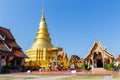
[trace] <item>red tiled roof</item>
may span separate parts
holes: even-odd
[[[115,59],[119,61],[120,59],[120,55]]]
[[[64,51],[59,51],[58,54],[59,55],[62,57],[62,61],[65,61],[63,60],[67,59],[67,53],[63,52]]]
[[[0,32],[2,33],[0,33],[3,37],[4,36],[9,39],[14,40],[15,40],[15,39],[11,33],[10,30],[2,27],[0,27]]]
[[[15,41],[15,39],[11,32],[9,31],[11,30],[1,27],[0,28],[0,32],[2,33],[0,33],[3,38],[5,35],[5,42],[8,46],[17,48],[21,48]]]
[[[83,59],[81,59],[78,61],[82,63],[83,61]]]
[[[7,48],[11,48],[12,51],[8,54],[4,54],[4,55],[8,56],[12,56],[10,55],[17,57],[23,57],[23,58],[27,57],[23,52],[21,47],[17,44],[14,37],[10,31],[11,30],[1,27],[0,28],[0,35],[1,39],[4,43],[6,48],[7,45]],[[3,46],[1,44],[0,46],[0,50],[1,50]],[[5,39],[2,40],[2,37],[6,39],[4,40]]]
[[[16,57],[27,57],[22,51],[18,50],[14,50],[12,53],[16,55]]]
[[[1,44],[0,43],[0,48],[4,48],[5,47]]]
[[[21,48],[17,43],[12,41],[13,42],[6,42],[8,46],[17,48],[21,49]]]
[[[0,51],[4,51],[2,52],[6,51],[6,52],[10,51],[9,47],[2,41],[0,41]]]

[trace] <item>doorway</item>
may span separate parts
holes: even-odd
[[[93,55],[94,63],[94,67],[97,68],[102,68],[103,66],[102,53],[100,52],[94,52],[94,57]]]
[[[102,59],[97,59],[97,68],[99,68],[103,67]]]

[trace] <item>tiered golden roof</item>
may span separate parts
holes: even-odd
[[[26,59],[25,62],[28,63],[30,64],[29,65],[25,64],[25,65],[33,67],[35,67],[48,68],[49,66],[49,64],[54,63],[52,62],[56,60],[54,59],[58,60],[56,59],[57,57],[58,51],[60,51],[63,49],[59,47],[54,47],[52,43],[51,42],[50,34],[49,34],[45,18],[44,13],[44,11],[42,11],[42,15],[38,30],[38,31],[34,40],[34,42],[30,49],[26,51],[26,55],[27,54],[29,58]],[[31,65],[30,63],[31,61],[32,63]],[[57,62],[56,63],[57,65]]]
[[[44,11],[42,11],[42,16],[41,21],[39,25],[38,31],[35,38],[34,43],[31,48],[32,49],[39,49],[48,48],[52,48],[53,46],[51,42],[51,38],[49,37],[50,35],[48,31],[47,25],[46,22],[44,15]]]

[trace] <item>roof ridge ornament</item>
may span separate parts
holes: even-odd
[[[44,4],[42,2],[42,13],[44,10]]]
[[[44,4],[42,2],[42,18],[46,18],[44,16]]]
[[[42,27],[46,28],[47,26],[44,14],[44,5],[42,4],[41,8],[42,6],[42,14],[41,19],[39,24],[39,28],[44,28]]]

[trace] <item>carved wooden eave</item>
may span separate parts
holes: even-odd
[[[105,54],[108,56],[112,58],[114,58],[114,55],[111,54],[111,53],[105,50],[105,52],[106,52]],[[107,53],[107,54],[106,53]]]
[[[5,40],[5,36],[0,35],[0,39]]]
[[[27,57],[22,50],[22,49],[17,43],[14,37],[9,29],[5,28],[4,28],[0,26],[0,39],[2,42],[3,45],[4,43],[5,51],[10,51],[6,53],[8,54],[5,56],[12,56],[16,57],[14,54],[16,53],[13,53],[13,50],[17,50],[20,51],[21,55],[24,55],[22,56],[23,58]],[[19,57],[19,56],[18,55],[18,57]],[[20,57],[21,57],[21,56],[20,55]]]

